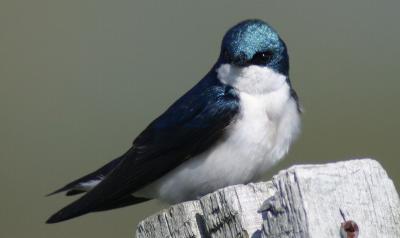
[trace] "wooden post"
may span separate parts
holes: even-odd
[[[241,237],[258,238],[262,237],[275,238],[282,237],[327,238],[352,237],[367,238],[400,238],[400,200],[393,183],[385,171],[377,161],[369,159],[362,159],[319,165],[297,165],[280,172],[270,181],[251,184],[230,186],[204,196],[198,200],[186,202],[175,205],[147,218],[139,223],[136,233],[137,238],[164,237],[206,238],[213,237]],[[354,227],[354,221],[359,228]]]

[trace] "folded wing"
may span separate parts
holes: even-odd
[[[126,152],[118,165],[95,187],[79,199],[64,208],[48,219],[47,223],[54,223],[69,219],[91,212],[101,210],[120,200],[162,176],[188,159],[200,153],[209,147],[224,135],[224,129],[230,124],[237,114],[239,109],[238,98],[233,89],[220,83],[215,79],[211,78],[202,81],[177,101],[165,112],[148,126],[135,140],[132,147]]]

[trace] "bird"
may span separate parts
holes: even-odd
[[[131,147],[123,154],[97,170],[70,183],[50,194],[65,192],[67,196],[83,194],[80,198],[53,214],[45,223],[56,223],[74,218],[89,213],[119,208],[144,202],[153,199],[157,199],[173,204],[198,198],[216,190],[230,185],[244,184],[257,180],[288,153],[290,147],[300,134],[301,120],[301,108],[298,96],[291,83],[289,76],[289,58],[286,45],[276,30],[263,20],[249,19],[238,23],[229,29],[223,36],[219,57],[208,73],[204,77],[153,121],[134,139]]]

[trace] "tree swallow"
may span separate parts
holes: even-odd
[[[156,198],[172,203],[191,200],[225,186],[254,181],[285,155],[300,131],[300,109],[297,95],[291,85],[289,78],[289,60],[286,45],[275,30],[262,20],[246,20],[232,27],[224,36],[219,57],[212,69],[197,84],[174,103],[161,115],[151,123],[134,141],[131,148],[127,152],[95,171],[66,185],[52,193],[66,192],[66,195],[85,194],[77,200],[51,216],[46,223],[54,223],[66,220],[92,212],[113,209],[139,203]]]

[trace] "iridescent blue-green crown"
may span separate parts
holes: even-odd
[[[287,76],[289,66],[286,45],[275,30],[265,22],[261,20],[254,19],[244,21],[232,27],[225,35],[222,42],[221,51],[221,58],[229,59],[234,61],[238,64],[245,64],[251,61],[254,56],[258,53],[267,52],[271,54],[271,59],[266,65]]]

